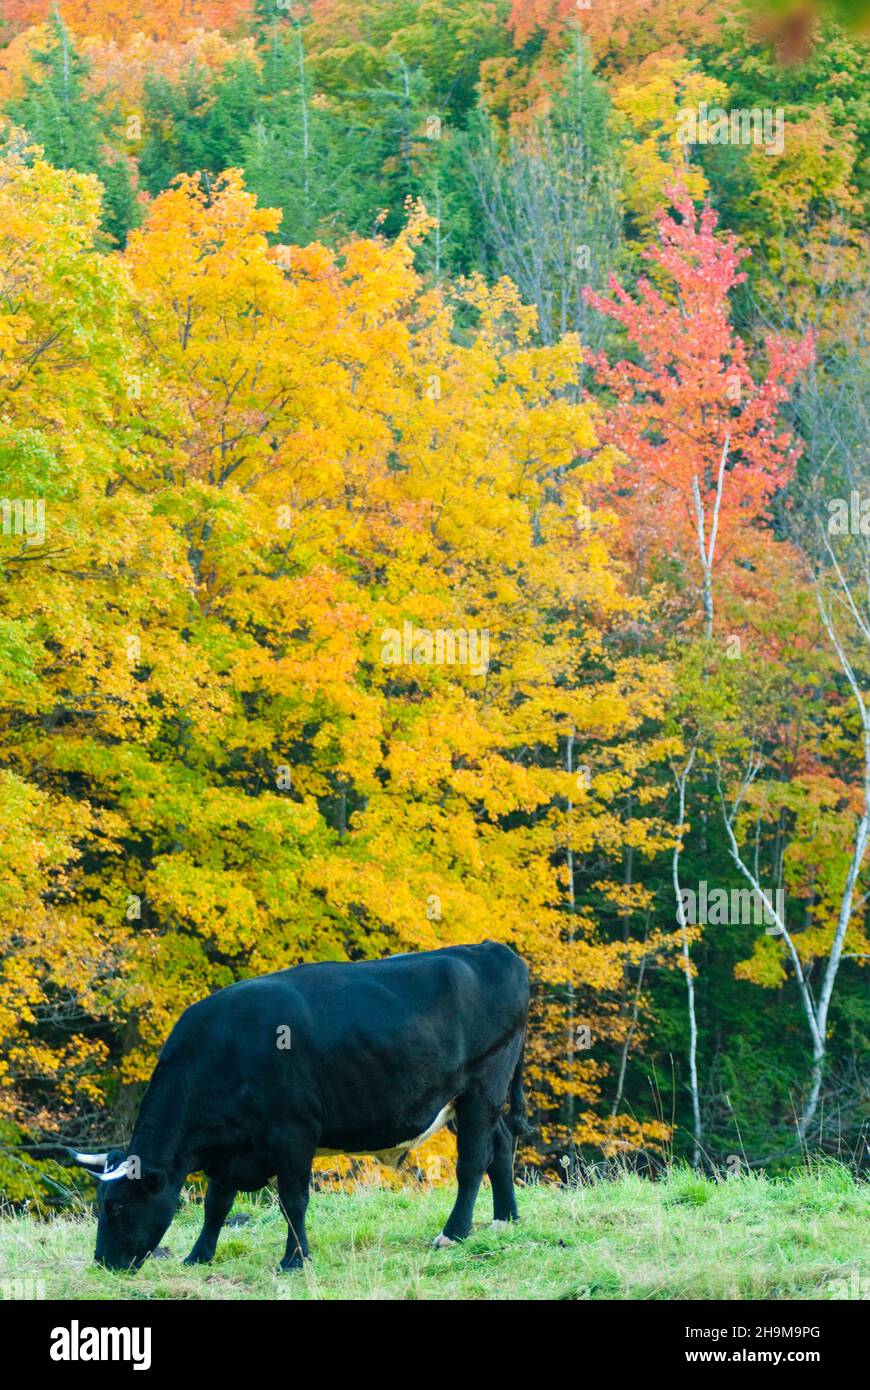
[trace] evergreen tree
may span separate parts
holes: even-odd
[[[145,81],[145,139],[140,164],[143,183],[152,196],[161,193],[179,172],[189,173],[202,172],[214,177],[225,169],[242,165],[245,139],[256,119],[261,99],[260,78],[256,65],[242,56],[232,63],[216,78],[204,68],[191,64],[175,82],[161,74],[150,75]]]
[[[59,13],[55,11],[50,21],[47,47],[32,53],[38,75],[24,74],[24,94],[6,108],[14,124],[23,127],[33,141],[43,148],[46,158],[58,168],[97,175],[104,188],[102,227],[107,236],[122,244],[138,219],[133,187],[125,155],[118,148],[118,112],[103,105],[99,95],[87,91],[89,64],[80,56]]]

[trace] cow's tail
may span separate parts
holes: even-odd
[[[524,1036],[518,1060],[512,1077],[509,1094],[508,1125],[515,1138],[522,1138],[532,1131],[527,1119],[526,1104],[523,1086],[523,1073],[525,1038]]]

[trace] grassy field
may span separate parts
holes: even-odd
[[[92,1216],[66,1216],[43,1222],[16,1214],[0,1218],[0,1287],[5,1297],[16,1296],[6,1280],[43,1281],[45,1298],[118,1299],[612,1299],[835,1298],[869,1292],[868,1187],[856,1184],[846,1169],[826,1166],[777,1180],[751,1175],[716,1183],[679,1169],[657,1184],[632,1176],[580,1187],[525,1186],[518,1194],[522,1220],[515,1228],[489,1229],[489,1192],[480,1194],[475,1232],[464,1245],[436,1252],[429,1247],[450,1209],[450,1189],[391,1191],[377,1187],[313,1195],[308,1223],[313,1259],[303,1273],[276,1274],[286,1229],[274,1199],[237,1203],[234,1212],[250,1219],[224,1230],[213,1266],[182,1267],[199,1226],[200,1209],[185,1203],[164,1239],[170,1256],[149,1260],[137,1275],[114,1274],[92,1266],[95,1226]]]

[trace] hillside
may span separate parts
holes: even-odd
[[[92,1264],[95,1225],[91,1216],[66,1216],[44,1223],[13,1215],[0,1220],[0,1282],[7,1297],[14,1295],[9,1280],[43,1280],[46,1299],[287,1299],[291,1300],[662,1299],[839,1299],[870,1288],[870,1253],[867,1249],[868,1192],[843,1168],[827,1165],[774,1181],[752,1175],[715,1183],[676,1168],[664,1182],[650,1183],[629,1174],[616,1181],[570,1188],[531,1184],[518,1194],[522,1220],[516,1228],[495,1231],[488,1226],[489,1193],[480,1195],[475,1233],[462,1248],[436,1252],[429,1247],[451,1204],[451,1189],[385,1191],[373,1187],[314,1195],[309,1211],[313,1261],[301,1275],[278,1275],[275,1271],[286,1229],[274,1199],[238,1203],[233,1211],[249,1220],[223,1232],[214,1266],[186,1269],[180,1262],[194,1241],[199,1222],[197,1206],[186,1203],[166,1237],[167,1258],[149,1261],[135,1277],[101,1271]]]

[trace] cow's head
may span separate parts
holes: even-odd
[[[171,1190],[165,1171],[140,1162],[135,1155],[127,1155],[121,1150],[112,1150],[106,1153],[93,1155],[75,1154],[76,1160],[98,1179],[98,1221],[95,1261],[111,1269],[138,1269],[159,1243],[171,1221],[177,1205],[177,1194]]]

